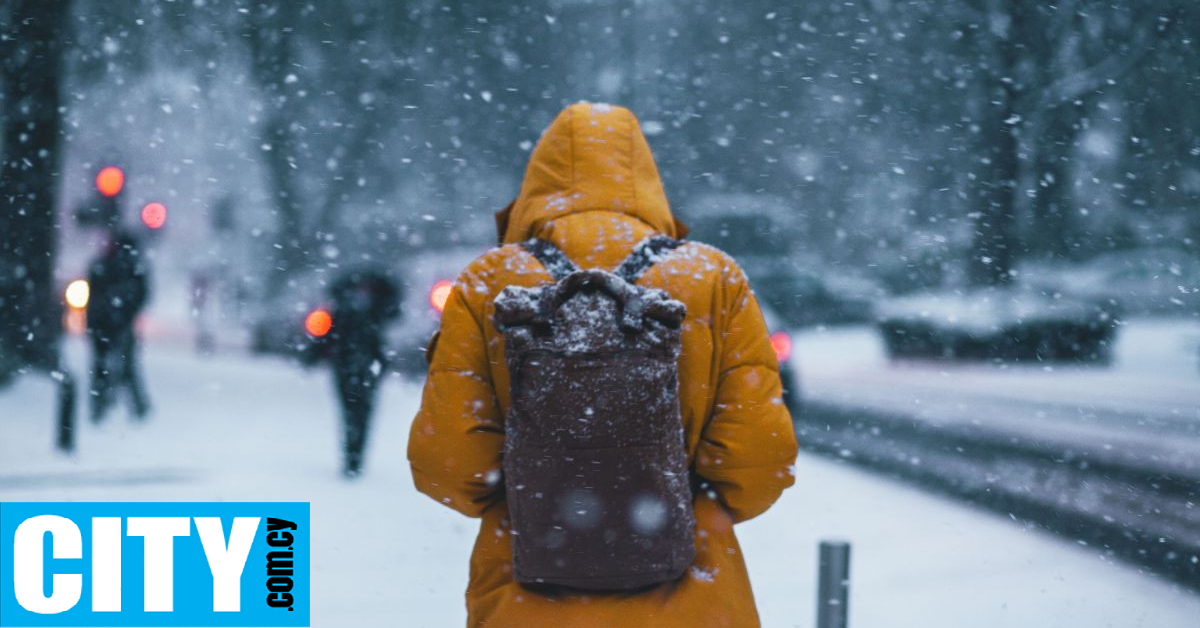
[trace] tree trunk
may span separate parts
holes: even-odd
[[[985,96],[979,121],[983,160],[974,182],[973,193],[975,225],[973,249],[967,265],[968,279],[972,284],[986,286],[1004,285],[1011,281],[1016,242],[1016,183],[1020,173],[1018,135],[1022,119],[1017,110],[1020,87],[1016,79],[1020,50],[1015,38],[1021,33],[1024,15],[1019,0],[997,0],[992,3],[992,12],[1003,11],[1010,20],[1004,32],[994,32],[983,37],[983,58],[993,62],[985,71]]]
[[[269,112],[264,134],[271,149],[266,153],[270,187],[274,197],[277,226],[274,266],[276,281],[269,282],[270,291],[280,290],[286,278],[304,265],[308,243],[302,228],[303,215],[295,172],[295,166],[291,160],[295,148],[289,124],[290,115],[285,111]]]
[[[4,143],[5,156],[0,167],[0,307],[5,314],[0,323],[0,352],[19,365],[45,369],[56,368],[61,325],[60,311],[53,279],[60,156],[60,86],[65,24],[70,0],[17,0],[11,5],[2,45],[2,66],[5,94]]]
[[[268,99],[262,133],[269,185],[277,223],[272,276],[267,285],[269,297],[281,291],[288,277],[303,266],[310,243],[304,232],[304,214],[295,160],[297,145],[291,125],[297,117],[298,104],[289,77],[294,72],[291,42],[295,26],[299,23],[297,3],[277,2],[261,4],[249,22],[246,36],[250,48],[252,74]]]
[[[1017,141],[1013,125],[1004,123],[1014,114],[1009,108],[1000,107],[1000,120],[988,120],[983,125],[990,164],[985,164],[984,173],[975,183],[976,214],[973,252],[968,263],[968,276],[973,285],[1006,285],[1011,279],[1015,243],[1015,183],[1019,173],[1019,159],[1017,153]]]
[[[1079,122],[1082,116],[1081,107],[1071,102],[1050,109],[1045,113],[1036,153],[1036,180],[1037,190],[1033,208],[1032,232],[1030,236],[1032,248],[1042,255],[1054,258],[1070,257],[1076,244],[1072,241],[1073,227],[1073,206],[1071,157],[1079,129]]]

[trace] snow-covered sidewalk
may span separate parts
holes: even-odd
[[[137,426],[118,414],[104,426],[81,425],[78,455],[70,459],[51,452],[52,387],[29,377],[0,392],[0,501],[238,501],[289,500],[313,502],[313,626],[456,626],[464,623],[463,593],[475,524],[414,491],[404,455],[408,426],[419,399],[419,385],[391,378],[383,390],[365,476],[351,483],[337,476],[335,405],[327,373],[301,371],[277,361],[221,356],[206,360],[172,347],[152,347],[146,358],[146,378],[156,412],[149,423]],[[821,538],[842,538],[853,542],[850,626],[997,627],[1193,627],[1200,616],[1200,596],[1106,559],[1090,548],[1073,545],[1010,521],[830,461],[804,455],[797,463],[797,483],[768,514],[738,527],[766,627],[810,626],[814,620],[816,545]],[[78,365],[81,347],[72,346],[70,353]]]
[[[852,327],[812,331],[797,335],[794,357],[805,397],[878,409],[901,410],[944,422],[1036,423],[1043,431],[1052,423],[1062,429],[1081,429],[1129,435],[1141,431],[1151,432],[1161,440],[1163,435],[1200,439],[1200,321],[1165,319],[1135,319],[1120,326],[1111,366],[1089,366],[921,361],[887,361],[879,334],[872,327]],[[1031,406],[1039,406],[1041,411],[1025,412]],[[1141,422],[1128,420],[1134,413]],[[1019,404],[1015,411],[1001,411]]]

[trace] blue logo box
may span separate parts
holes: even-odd
[[[0,502],[0,627],[146,627],[283,627],[310,625],[310,515],[308,502],[200,503],[162,502],[96,503]]]

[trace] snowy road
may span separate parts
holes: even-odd
[[[136,425],[119,416],[102,427],[81,426],[78,455],[68,459],[52,452],[50,383],[29,378],[0,393],[0,500],[200,500],[292,500],[313,502],[313,626],[452,626],[464,623],[463,592],[474,523],[414,492],[404,457],[407,430],[420,393],[417,385],[392,378],[384,388],[365,477],[346,483],[337,474],[335,409],[326,373],[300,371],[278,362],[229,357],[200,360],[180,348],[153,347],[146,359],[147,378],[156,412],[148,424]],[[828,460],[804,456],[797,463],[798,484],[767,515],[738,527],[766,627],[810,626],[814,619],[816,541],[834,536],[853,542],[851,621],[853,628],[902,626],[945,627],[1195,627],[1200,616],[1200,597],[1122,564],[1113,564],[1095,551]],[[70,354],[78,367],[81,348],[72,345]]]
[[[1005,513],[1017,512],[1071,540],[1082,539],[1184,583],[1196,583],[1200,572],[1200,513],[1196,506],[1200,481],[1200,322],[1195,319],[1137,318],[1121,322],[1110,365],[957,362],[886,359],[879,334],[867,327],[811,331],[798,336],[796,361],[803,378],[807,412],[800,416],[799,432],[806,448],[845,457],[861,464]]]

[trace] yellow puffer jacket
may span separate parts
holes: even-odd
[[[501,472],[504,424],[511,394],[502,337],[492,324],[493,299],[507,285],[532,286],[552,280],[539,263],[516,244],[535,235],[553,242],[581,267],[615,268],[641,239],[656,232],[681,237],[683,228],[672,218],[651,153],[634,115],[624,108],[580,103],[565,109],[546,132],[533,153],[518,199],[497,218],[504,244],[473,261],[458,279],[447,304],[418,415],[412,426],[408,454],[417,488],[442,503],[482,521],[472,557],[467,597],[468,625],[509,628],[750,627],[758,625],[757,612],[733,525],[764,512],[793,481],[791,466],[797,449],[790,417],[782,402],[778,366],[759,307],[741,270],[728,256],[709,246],[689,241],[649,269],[638,283],[662,289],[687,306],[679,368],[682,417],[691,468],[711,488],[695,498],[697,558],[680,580],[633,594],[540,594],[513,581],[511,541]]]

